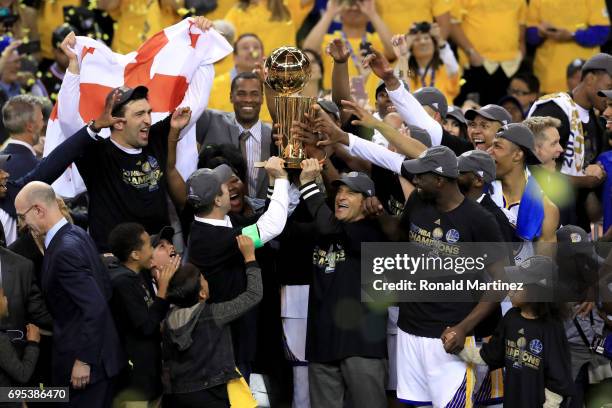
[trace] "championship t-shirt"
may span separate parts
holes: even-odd
[[[388,214],[400,216],[404,208],[405,199],[403,190],[397,174],[381,167],[372,164],[371,169],[371,178],[376,187],[376,195]]]
[[[170,128],[170,117],[151,126],[149,134],[149,143],[139,151],[135,150],[130,152],[120,148],[109,138],[100,140],[88,146],[79,159],[75,162],[88,190],[89,198],[89,232],[101,253],[108,250],[107,240],[110,232],[117,224],[125,222],[137,222],[143,225],[146,231],[151,234],[158,233],[163,226],[168,225],[168,216],[166,196],[167,190],[165,172],[167,157],[167,139]]]
[[[559,395],[568,396],[572,394],[573,384],[569,348],[563,325],[559,321],[538,319],[527,319],[522,316],[519,308],[513,308],[508,311],[488,343],[484,343],[479,354],[491,369],[505,367],[504,390],[504,407],[541,408],[545,400],[545,388]]]
[[[406,203],[401,221],[402,232],[408,235],[408,241],[434,249],[439,247],[436,243],[445,243],[444,247],[457,256],[461,256],[465,248],[460,247],[460,243],[471,242],[503,242],[499,227],[494,217],[477,203],[467,198],[456,208],[448,212],[440,212],[434,205],[423,200],[415,190],[410,196]],[[453,303],[439,302],[407,302],[400,304],[398,326],[402,331],[418,336],[433,338],[439,338],[445,329],[462,321],[471,311],[476,303],[462,302]],[[492,263],[504,257],[503,251],[489,254],[486,263]]]

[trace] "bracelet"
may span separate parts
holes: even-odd
[[[95,120],[91,119],[88,124],[88,128],[93,132],[97,134],[102,130],[100,129],[95,127]]]

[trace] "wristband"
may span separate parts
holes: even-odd
[[[93,132],[97,134],[100,133],[101,129],[95,127],[95,120],[91,119],[88,124],[88,128]]]
[[[263,246],[263,242],[261,240],[259,233],[259,231],[256,224],[253,224],[243,228],[241,232],[243,236],[244,235],[247,236],[252,239],[255,249],[259,248]]]

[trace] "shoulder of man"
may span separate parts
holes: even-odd
[[[26,267],[33,266],[32,261],[27,258],[12,251],[6,248],[0,247],[0,257],[3,261],[7,261],[12,263],[20,267]]]

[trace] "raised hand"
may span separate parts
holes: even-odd
[[[276,156],[272,156],[267,160],[264,168],[270,177],[275,179],[282,178],[286,179],[288,176],[287,172],[284,169],[284,160]]]
[[[252,239],[248,236],[244,235],[240,235],[236,237],[236,238],[239,249],[245,259],[245,263],[251,262],[256,260],[255,253],[254,243]]]
[[[343,7],[338,0],[329,0],[327,3],[327,7],[324,13],[334,17],[337,15],[342,11]]]
[[[119,91],[115,91],[112,96],[112,97],[108,99],[105,105],[104,110],[100,116],[96,119],[94,121],[93,125],[95,128],[100,130],[105,128],[114,126],[116,124],[127,121],[125,118],[117,117],[112,116],[112,111],[115,104],[119,101],[120,97]]]
[[[177,255],[170,259],[169,263],[164,266],[159,273],[159,276],[157,277],[158,291],[157,296],[163,299],[165,299],[169,282],[175,273],[181,265],[181,257]]]
[[[361,12],[365,15],[369,17],[374,15],[377,13],[374,0],[361,0],[356,2]]]
[[[319,140],[319,136],[312,131],[312,127],[305,123],[294,121],[291,131],[292,131],[292,137],[303,143],[304,149],[308,158],[315,158],[319,160],[324,160],[327,156],[325,149],[320,148],[316,145]]]
[[[209,29],[213,27],[213,25],[212,21],[202,16],[198,16],[194,18],[193,19],[194,25],[201,30],[205,32],[209,30]]]
[[[325,52],[333,58],[335,63],[346,63],[350,55],[350,53],[347,48],[344,41],[339,38],[334,38],[328,45]]]
[[[372,129],[376,127],[381,121],[377,119],[367,110],[356,103],[352,101],[341,100],[343,110],[348,113],[357,117],[358,119],[351,122],[354,125],[366,127]]]
[[[64,54],[69,58],[69,64],[67,70],[73,74],[77,75],[80,73],[80,69],[77,54],[71,50],[76,46],[76,36],[74,32],[70,32],[64,39],[60,45],[60,48]]]
[[[308,183],[315,181],[317,177],[320,173],[322,169],[320,162],[316,159],[307,159],[301,162],[302,170],[299,177],[301,186]]]
[[[367,197],[363,200],[362,207],[366,216],[374,217],[382,215],[384,213],[384,209],[379,199],[375,196],[371,197]]]
[[[414,40],[414,36],[409,34],[408,35],[398,34],[393,36],[391,41],[395,54],[398,59],[405,58],[409,54],[411,45]]]
[[[384,81],[388,80],[394,76],[393,68],[389,62],[379,51],[372,49],[372,52],[365,57],[363,61],[363,68],[370,68],[375,75]]]
[[[174,111],[172,115],[170,124],[171,128],[178,130],[182,130],[186,126],[188,125],[191,117],[191,111],[189,107],[179,107]]]
[[[431,36],[435,39],[438,45],[440,46],[444,45],[441,36],[441,30],[439,24],[435,22],[433,22],[430,27],[430,32]]]
[[[320,134],[325,138],[317,142],[317,146],[328,146],[337,143],[342,143],[348,146],[349,139],[348,134],[338,127],[331,117],[317,105],[314,108],[316,116],[314,122],[314,131]]]

